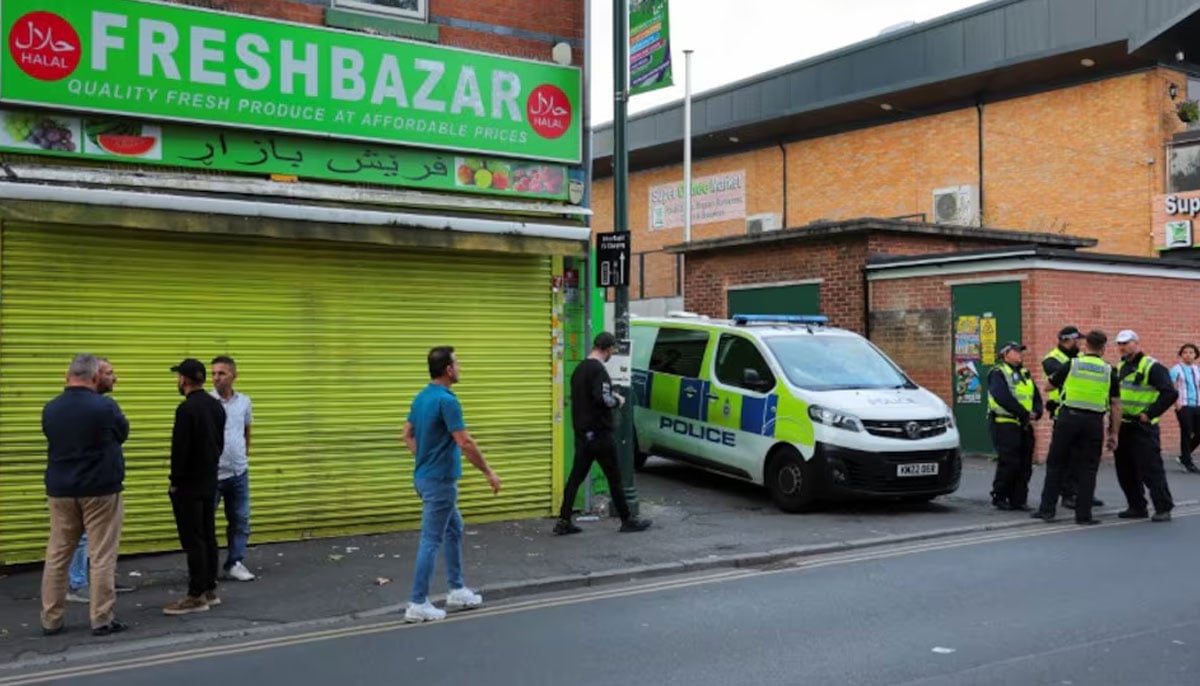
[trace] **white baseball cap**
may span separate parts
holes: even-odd
[[[1125,343],[1133,341],[1139,341],[1139,337],[1135,331],[1126,329],[1127,330],[1121,330],[1117,335],[1115,339],[1116,343]]]

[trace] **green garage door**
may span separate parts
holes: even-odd
[[[744,288],[732,288],[727,291],[727,314],[731,317],[736,314],[810,315],[820,314],[820,283],[815,283],[798,284]]]

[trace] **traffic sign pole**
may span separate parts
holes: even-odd
[[[614,233],[625,233],[628,240],[628,189],[629,159],[627,133],[627,110],[629,90],[628,32],[628,0],[613,0],[614,131],[613,148],[614,210]],[[617,414],[616,433],[619,466],[624,484],[610,484],[610,488],[623,487],[631,512],[635,515],[641,510],[634,479],[633,413],[631,389],[627,385],[618,391],[629,401],[620,407]],[[630,339],[629,310],[629,287],[626,278],[616,287],[614,334],[618,340]]]

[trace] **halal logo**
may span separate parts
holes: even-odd
[[[526,111],[529,122],[538,135],[547,139],[556,139],[565,134],[572,121],[572,106],[565,93],[555,85],[543,84],[532,91],[527,101]]]
[[[57,81],[69,76],[77,67],[81,59],[82,47],[79,36],[71,24],[58,15],[43,11],[35,11],[20,17],[9,30],[8,42],[11,56],[17,66],[29,76],[42,81]]]

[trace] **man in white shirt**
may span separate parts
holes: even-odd
[[[211,394],[223,403],[226,415],[224,450],[221,455],[218,470],[217,506],[224,498],[224,509],[227,521],[227,555],[223,570],[223,578],[241,581],[253,581],[257,577],[243,564],[250,532],[249,519],[250,512],[248,463],[252,418],[252,405],[249,397],[233,389],[237,376],[237,368],[234,360],[227,356],[217,356],[211,362],[214,389]]]

